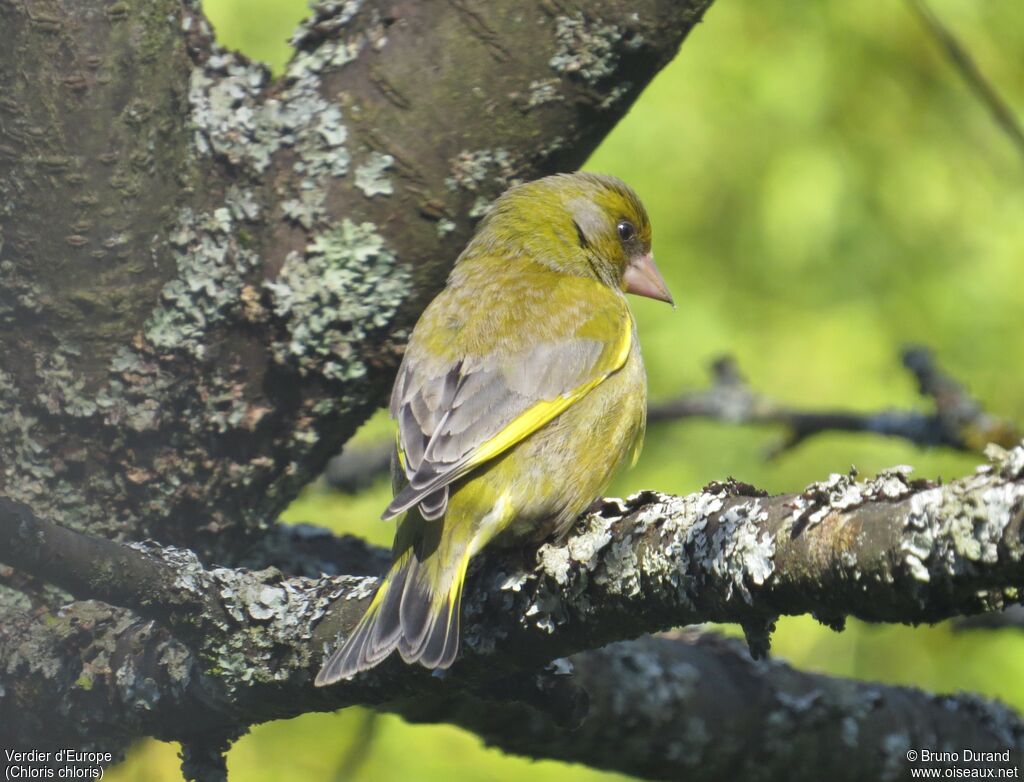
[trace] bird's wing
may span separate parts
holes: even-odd
[[[508,351],[495,351],[481,357],[458,357],[440,366],[435,362],[418,360],[415,350],[407,353],[392,393],[391,414],[398,422],[399,459],[408,481],[382,515],[386,520],[418,504],[425,519],[438,518],[445,510],[449,485],[482,464],[494,458],[545,425],[625,364],[633,341],[633,323],[625,302],[617,295],[607,295],[583,317],[529,347]]]

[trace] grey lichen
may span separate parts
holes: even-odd
[[[604,95],[598,104],[598,108],[605,110],[612,108],[617,103],[627,96],[633,88],[633,82],[626,81],[615,85]]]
[[[615,551],[605,551],[610,544],[614,546],[629,545],[618,541],[613,542],[614,535],[609,520],[594,516],[587,519],[584,528],[572,536],[564,545],[546,544],[539,549],[537,555],[539,574],[545,575],[532,603],[525,612],[526,620],[551,633],[568,618],[562,596],[567,593],[575,603],[575,610],[585,612],[589,605],[585,592],[592,579],[596,583],[605,585],[614,592],[627,576],[616,565]],[[545,579],[550,579],[559,589],[549,589]],[[518,585],[508,586],[503,585],[504,589],[519,589]]]
[[[339,107],[322,96],[319,72],[327,65],[349,60],[357,54],[336,41],[328,41],[310,53],[301,55],[302,65],[293,64],[280,89],[270,98],[265,90],[270,78],[267,70],[236,55],[219,50],[191,74],[189,97],[194,128],[194,148],[199,157],[215,155],[248,172],[253,179],[265,174],[280,150],[287,149],[292,153],[288,158],[298,190],[292,197],[282,199],[282,214],[309,229],[326,219],[325,198],[330,179],[344,176],[348,172],[350,159],[346,144],[348,132]],[[315,57],[317,64],[305,61]]]
[[[673,601],[685,610],[691,610],[710,579],[724,585],[724,599],[730,600],[735,589],[747,604],[753,604],[752,589],[764,585],[774,573],[775,538],[766,527],[767,512],[757,498],[724,506],[727,489],[707,491],[686,497],[675,497],[647,492],[622,500],[605,500],[600,508],[585,519],[564,545],[546,544],[538,550],[538,588],[525,614],[527,620],[550,631],[570,612],[587,614],[591,609],[592,587],[605,595],[632,601],[645,594],[657,595],[657,600]],[[525,581],[506,577],[500,589],[521,592]],[[761,635],[767,637],[773,618],[763,618]]]
[[[1001,483],[990,486],[988,474],[982,472],[951,487],[929,489],[916,493],[911,499],[911,507],[905,526],[907,533],[901,547],[904,554],[904,560],[914,577],[919,581],[927,583],[937,576],[948,579],[977,564],[994,564],[999,561],[1001,546],[1009,545],[1014,556],[1019,556],[1022,544],[1008,541],[1005,532],[1024,501],[1024,487],[1017,483]]]
[[[295,198],[286,199],[281,202],[281,209],[285,218],[309,230],[319,223],[320,219],[326,215],[326,190],[310,180],[304,180],[300,185],[298,194]]]
[[[288,67],[288,73],[293,76],[298,76],[304,73],[320,73],[330,69],[339,68],[357,59],[363,45],[362,36],[348,40],[342,41],[327,41],[310,50],[301,50],[296,52]]]
[[[570,558],[587,570],[592,570],[596,567],[599,556],[612,540],[613,536],[609,525],[600,523],[595,524],[591,523],[585,531],[572,537],[566,545]]]
[[[446,218],[441,218],[437,223],[436,229],[438,237],[442,239],[456,230],[456,223],[450,219]]]
[[[3,478],[5,496],[29,504],[53,492],[56,474],[47,449],[36,437],[38,418],[25,412],[18,388],[12,376],[0,370],[0,408],[4,411],[0,418],[0,474]]]
[[[16,614],[24,613],[27,614],[32,608],[32,604],[28,597],[22,592],[8,587],[0,583],[0,605],[2,605],[5,611],[10,611]],[[0,575],[3,575],[3,568],[0,568]]]
[[[395,159],[391,156],[374,151],[369,156],[367,160],[355,169],[355,184],[368,198],[377,195],[391,195],[394,191],[393,185],[384,173],[388,169],[393,165]]]
[[[209,213],[195,214],[188,206],[182,209],[168,239],[177,264],[177,276],[165,285],[161,293],[161,305],[154,310],[144,327],[144,334],[151,344],[163,350],[181,350],[199,359],[205,357],[210,327],[226,319],[241,306],[241,292],[247,275],[258,263],[258,257],[238,244],[236,234],[239,221],[258,215],[258,208],[250,193],[234,189],[224,205]]]
[[[377,48],[381,45],[382,32],[377,9],[373,9],[374,18],[365,32],[355,31],[347,38],[343,34],[363,5],[363,0],[348,0],[344,2],[310,2],[311,16],[302,23],[292,36],[291,41],[295,53],[287,68],[289,77],[296,78],[305,73],[321,73],[327,70],[342,67],[355,60],[367,42]]]
[[[453,192],[461,190],[477,193],[482,190],[497,193],[520,181],[516,178],[516,163],[510,152],[504,148],[469,150],[462,151],[449,162],[450,175],[445,180],[446,187]]]
[[[363,5],[364,0],[344,0],[340,2],[333,0],[313,0],[309,5],[311,16],[304,21],[294,33],[290,41],[293,47],[298,48],[309,42],[318,42],[324,35],[337,35],[351,22]]]
[[[765,715],[765,722],[768,727],[773,744],[777,744],[779,750],[783,750],[785,744],[792,740],[793,736],[799,732],[802,723],[827,719],[830,710],[824,699],[824,694],[821,690],[815,689],[797,694],[781,689],[773,692],[777,707],[772,709]]]
[[[598,653],[607,661],[607,677],[617,685],[609,688],[608,718],[618,724],[628,724],[633,727],[625,741],[644,741],[651,732],[656,732],[661,753],[687,766],[698,766],[711,741],[711,731],[701,716],[692,714],[682,719],[700,687],[702,673],[698,668],[683,660],[670,658],[658,652],[658,646],[642,644],[615,643]],[[644,704],[640,711],[635,707],[638,703]]]
[[[275,567],[257,571],[226,568],[205,569],[194,554],[187,550],[148,543],[133,543],[129,547],[152,558],[156,569],[174,573],[174,582],[170,585],[176,595],[186,596],[190,611],[170,621],[190,625],[184,637],[191,637],[205,668],[229,694],[249,684],[287,681],[296,671],[310,668],[314,648],[310,641],[315,625],[322,619],[331,603],[343,595],[362,598],[371,592],[376,580],[356,577],[287,578]],[[174,650],[166,650],[165,663],[190,672],[192,661]]]
[[[564,101],[564,97],[558,92],[559,80],[551,78],[549,79],[535,80],[530,83],[529,88],[530,91],[527,103],[528,108],[535,108],[546,104],[560,101]]]
[[[560,74],[579,79],[591,87],[614,74],[619,63],[622,49],[638,49],[643,43],[643,38],[638,34],[628,34],[619,25],[588,19],[581,11],[571,15],[559,15],[556,19],[556,51],[549,61],[550,66]]]
[[[907,751],[912,748],[911,738],[908,732],[904,729],[887,734],[882,740],[883,766],[881,773],[881,780],[896,780],[905,778],[907,770]]]
[[[179,698],[186,692],[193,674],[192,659],[187,649],[152,622],[142,622],[130,612],[95,601],[79,601],[70,603],[32,623],[4,629],[15,634],[1,639],[13,644],[5,648],[0,675],[7,683],[35,681],[32,687],[41,691],[34,699],[50,702],[47,730],[52,730],[54,721],[80,734],[80,749],[91,749],[95,740],[95,724],[82,719],[95,695],[94,690],[101,689],[106,719],[112,721],[120,715],[119,730],[124,733],[138,729],[137,719],[144,720],[158,708],[165,697]],[[109,737],[101,749],[120,755],[121,747]],[[68,638],[75,638],[75,652],[66,658],[62,655]],[[4,695],[4,685],[0,682],[0,700]]]
[[[709,542],[705,532],[711,516],[722,509],[725,496],[705,491],[685,497],[663,497],[659,503],[652,503],[639,512],[638,523],[648,524],[663,520],[661,534],[661,546],[657,557],[648,558],[646,578],[662,583],[670,590],[684,607],[693,608],[693,596],[691,592],[696,586],[693,568],[708,558]]]
[[[978,468],[979,475],[995,472],[1008,480],[1013,480],[1024,477],[1024,442],[1011,449],[1007,450],[995,444],[989,444],[985,450],[985,454],[989,461],[990,465],[984,465]]]
[[[480,219],[486,215],[491,209],[493,202],[482,195],[478,195],[471,206],[467,214],[471,219],[476,220]]]
[[[23,315],[39,312],[42,293],[38,285],[22,274],[11,260],[1,260],[0,267],[0,323],[9,325],[16,324]],[[0,185],[0,200],[4,201],[9,208],[13,208],[14,199],[4,199],[2,185]],[[2,226],[0,226],[0,251],[3,251],[3,241]],[[1,213],[4,207],[0,207]]]
[[[220,154],[233,164],[251,167],[255,173],[262,173],[270,164],[271,159],[281,143],[266,115],[267,110],[262,101],[262,91],[271,76],[266,68],[229,53],[217,52],[202,66],[194,68],[191,74],[189,96],[194,132],[194,145],[201,155]]]
[[[542,569],[559,585],[564,585],[568,583],[571,571],[571,559],[569,551],[566,547],[545,544],[538,552],[538,562]],[[517,583],[510,583],[507,588],[518,590],[521,585],[521,581]]]
[[[173,585],[174,589],[180,593],[187,594],[196,599],[201,599],[208,587],[204,577],[204,569],[197,555],[191,550],[178,547],[168,546],[161,547],[151,542],[133,542],[126,544],[128,547],[137,550],[172,568],[175,575]]]
[[[856,473],[852,471],[847,475],[832,473],[827,480],[810,484],[801,494],[796,496],[792,502],[792,521],[795,529],[809,529],[817,525],[831,512],[855,507],[862,503],[864,499],[861,489],[855,479]]]
[[[348,380],[365,376],[367,367],[355,348],[371,335],[386,329],[412,285],[408,271],[401,265],[372,223],[356,224],[346,218],[333,228],[315,237],[303,254],[290,253],[277,279],[264,284],[272,297],[274,314],[283,321],[289,338],[274,343],[273,348],[276,361],[294,366],[303,375],[314,373],[335,380]]]
[[[706,564],[708,568],[731,584],[726,591],[726,599],[731,597],[732,587],[736,588],[747,603],[753,604],[750,585],[762,586],[774,572],[775,538],[762,524],[769,516],[757,499],[730,507],[720,515],[718,527],[713,535],[710,556]]]
[[[791,501],[791,529],[794,534],[799,534],[818,525],[831,513],[851,510],[869,502],[884,500],[898,500],[911,494],[915,488],[920,488],[928,482],[913,482],[908,477],[913,469],[905,464],[882,470],[873,478],[865,482],[856,482],[857,472],[853,467],[848,474],[832,473],[827,480],[812,483]]]
[[[87,391],[84,378],[72,369],[71,360],[80,355],[80,351],[70,343],[65,343],[48,355],[37,357],[37,376],[41,381],[36,401],[51,414],[56,415],[63,413],[76,418],[86,418],[96,413],[97,409],[95,398]]]
[[[862,498],[866,501],[873,501],[882,499],[895,500],[901,499],[911,494],[915,485],[910,481],[909,476],[913,472],[913,468],[907,465],[898,465],[893,467],[881,470],[876,476],[865,483],[861,489]]]

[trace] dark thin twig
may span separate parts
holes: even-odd
[[[1024,605],[1012,605],[999,612],[981,614],[955,619],[952,624],[953,629],[957,631],[1007,629],[1012,629],[1024,632]]]
[[[333,782],[348,782],[353,779],[369,757],[373,748],[380,724],[380,712],[367,710],[359,716],[359,720],[354,730],[355,735],[350,737],[350,745],[342,754],[333,774]]]
[[[324,472],[323,478],[331,488],[344,493],[353,494],[366,488],[389,471],[391,456],[394,446],[392,442],[387,440],[366,445],[347,446],[341,453],[330,460]]]
[[[1024,130],[1014,113],[997,91],[981,72],[968,50],[938,18],[924,0],[906,0],[926,28],[936,40],[966,83],[969,88],[986,107],[998,125],[1010,138],[1020,153],[1024,158]]]
[[[720,357],[711,365],[712,385],[708,390],[689,393],[651,406],[648,419],[653,422],[698,417],[738,424],[768,424],[781,426],[787,430],[785,438],[770,453],[776,455],[795,446],[809,437],[831,431],[862,432],[898,437],[921,446],[941,445],[969,452],[982,452],[989,442],[1009,448],[1021,439],[1021,431],[1010,422],[987,413],[960,383],[942,371],[935,363],[930,351],[921,347],[909,347],[903,353],[903,365],[916,376],[921,394],[933,400],[935,408],[931,413],[896,409],[864,412],[837,409],[814,411],[796,409],[759,395],[749,386],[732,357]]]

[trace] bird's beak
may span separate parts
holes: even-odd
[[[661,274],[654,261],[653,254],[649,252],[630,262],[626,269],[623,279],[623,287],[626,292],[665,302],[675,307],[674,301]]]

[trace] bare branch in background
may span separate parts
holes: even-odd
[[[1024,605],[1012,605],[998,612],[977,615],[958,619],[953,622],[954,629],[958,631],[1005,629],[1024,630]]]
[[[757,393],[743,376],[734,357],[721,356],[710,365],[711,386],[704,390],[684,393],[675,398],[651,403],[648,414],[648,424],[691,418],[710,419],[738,425],[769,425],[781,427],[787,434],[768,454],[773,457],[795,447],[810,437],[830,432],[858,432],[899,438],[919,446],[943,446],[962,451],[981,453],[990,442],[1008,449],[1021,440],[1024,433],[1010,421],[987,412],[962,384],[938,367],[929,348],[911,345],[902,352],[903,365],[915,376],[921,394],[932,401],[935,410],[931,413],[895,409],[867,412],[838,409],[808,410],[792,407]],[[324,476],[327,485],[338,491],[355,493],[388,473],[392,443],[382,442],[348,447],[330,462]]]
[[[962,384],[941,370],[928,347],[912,346],[903,351],[903,364],[913,375],[923,396],[930,398],[935,408],[932,412],[894,409],[870,411],[835,409],[808,410],[784,404],[756,392],[741,374],[733,356],[718,357],[711,365],[712,386],[706,390],[685,392],[675,398],[651,403],[646,422],[654,424],[685,419],[709,419],[730,424],[778,426],[785,431],[784,438],[768,452],[772,457],[798,445],[808,438],[829,432],[860,432],[899,438],[920,446],[940,445],[958,450],[981,453],[990,442],[1008,449],[1020,441],[1024,433],[1010,421],[988,413]],[[348,447],[331,462],[324,477],[331,488],[350,493],[360,490],[387,473],[392,445],[388,442]]]
[[[331,459],[322,477],[330,488],[351,495],[368,487],[381,477],[387,474],[390,468],[391,457],[394,446],[392,440],[383,440],[376,443],[347,445],[340,454]]]
[[[924,0],[906,0],[927,31],[932,35],[972,92],[990,113],[997,124],[1006,134],[1024,158],[1024,130],[1014,112],[996,89],[983,74],[968,50],[942,22],[935,14]]]
[[[921,446],[941,445],[964,451],[981,452],[989,442],[1008,448],[1021,439],[1022,433],[1010,422],[986,412],[961,384],[938,367],[930,351],[921,347],[909,347],[903,353],[903,364],[917,379],[920,392],[931,399],[935,408],[932,413],[895,409],[867,412],[840,409],[806,410],[795,408],[760,395],[749,386],[732,357],[721,357],[711,365],[712,387],[703,391],[686,393],[676,398],[651,405],[648,420],[652,422],[690,418],[707,418],[737,424],[763,424],[780,426],[787,431],[783,441],[773,449],[772,456],[790,449],[812,436],[835,431],[872,433],[900,438]]]

